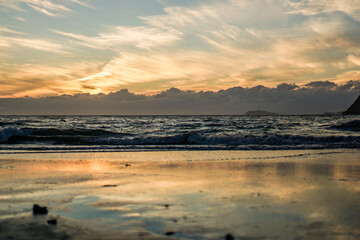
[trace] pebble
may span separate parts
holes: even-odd
[[[33,207],[33,214],[36,215],[44,215],[48,213],[47,207],[42,207],[37,204],[34,204]]]
[[[57,220],[55,219],[51,219],[46,222],[51,225],[56,225],[57,224]]]
[[[228,234],[225,236],[225,240],[234,240],[235,238],[230,234]]]

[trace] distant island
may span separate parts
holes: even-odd
[[[248,111],[244,114],[246,115],[251,116],[272,116],[279,115],[278,113],[270,112],[261,110],[258,110],[254,111]]]
[[[360,114],[360,95],[355,102],[344,112],[343,113],[343,114],[350,115]]]

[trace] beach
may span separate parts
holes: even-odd
[[[225,151],[91,152],[72,152],[58,153],[44,152],[5,154],[0,154],[0,239],[360,239],[360,150],[332,149],[325,150]],[[49,213],[45,215],[33,215],[32,210],[33,204],[48,207]],[[56,220],[55,224],[49,224],[47,220]]]
[[[131,1],[109,0],[0,0],[0,240],[305,240],[360,240],[360,0],[266,0],[135,0]]]

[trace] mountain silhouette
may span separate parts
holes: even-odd
[[[359,96],[355,102],[342,114],[360,114],[360,94]]]

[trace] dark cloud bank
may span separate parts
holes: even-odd
[[[173,88],[152,96],[138,95],[131,93],[126,89],[105,95],[103,94],[92,95],[86,94],[80,94],[72,96],[66,95],[55,97],[31,98],[27,97],[23,98],[8,99],[0,99],[0,114],[71,114],[80,115],[84,114],[115,115],[131,115],[135,114],[139,115],[188,114],[243,114],[247,111],[260,109],[275,112],[282,114],[317,114],[327,112],[340,112],[346,110],[354,101],[358,96],[360,92],[360,81],[350,81],[345,84],[341,85],[326,81],[327,82],[312,82],[303,86],[288,84],[281,84],[274,88],[259,86],[248,88],[237,87],[215,92],[208,91],[204,92],[183,91]]]

